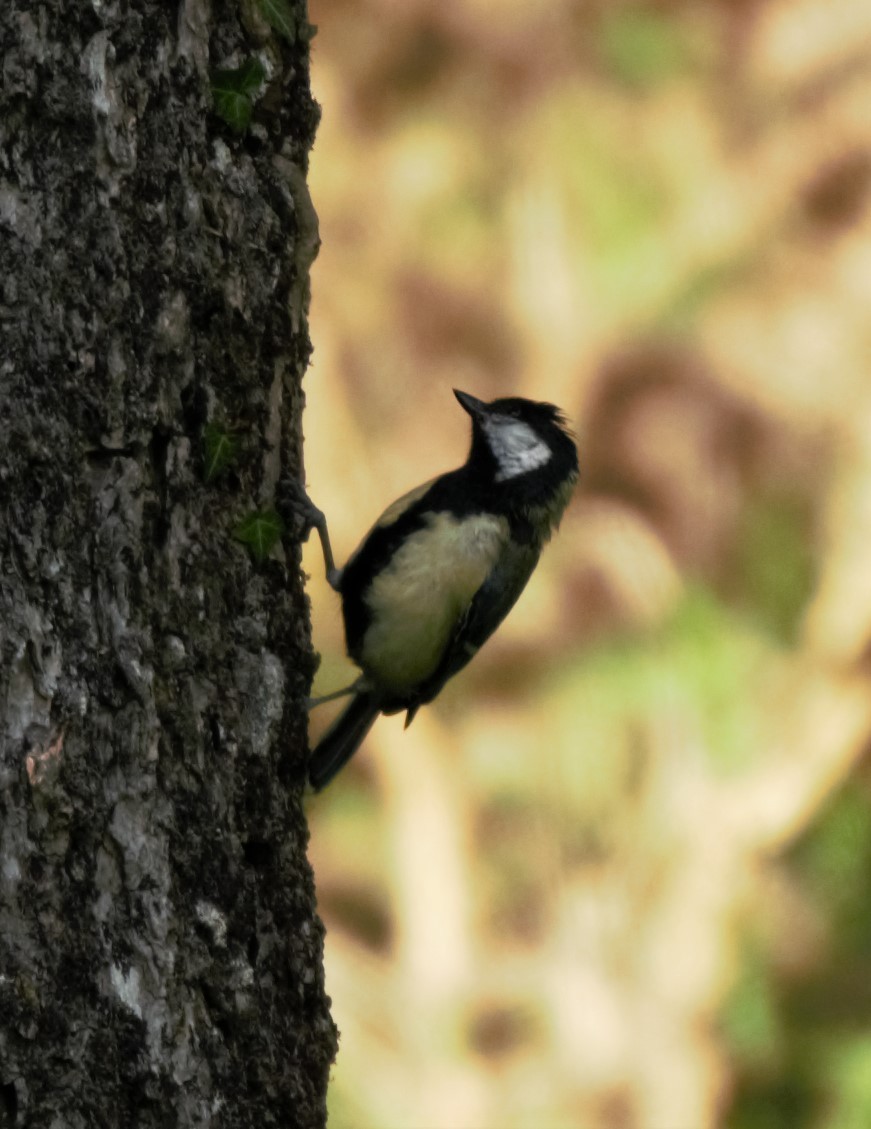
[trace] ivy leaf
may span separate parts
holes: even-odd
[[[215,109],[219,116],[238,132],[244,132],[250,121],[253,105],[253,97],[261,87],[266,75],[265,67],[255,56],[246,60],[239,68],[214,70],[211,75],[211,88]]]
[[[247,546],[257,561],[264,561],[284,530],[284,525],[278,514],[273,510],[255,511],[247,515],[236,527],[233,532],[234,538]]]
[[[259,0],[259,6],[262,14],[269,26],[291,44],[296,40],[296,23],[291,5],[288,0]]]
[[[242,92],[250,96],[257,93],[265,80],[266,76],[266,70],[264,65],[258,57],[250,57],[234,72],[238,77],[239,87]]]
[[[213,84],[212,88],[215,104],[215,109],[219,116],[238,133],[243,133],[249,124],[253,106],[250,98],[231,89],[221,89]]]
[[[206,483],[214,482],[231,464],[235,460],[238,450],[238,440],[232,434],[214,422],[207,425],[204,434],[205,457],[204,462],[204,478]]]

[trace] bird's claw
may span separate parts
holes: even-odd
[[[281,479],[280,485],[283,507],[287,512],[288,518],[292,515],[301,526],[300,533],[300,540],[306,543],[312,530],[317,530],[320,539],[324,560],[327,581],[334,590],[339,590],[342,572],[335,565],[329,538],[326,516],[312,501],[302,483],[295,479],[286,476]]]

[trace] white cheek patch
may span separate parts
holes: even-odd
[[[552,451],[528,424],[505,416],[494,416],[483,421],[483,426],[488,443],[499,467],[495,481],[504,481],[524,474],[545,465],[551,459]]]

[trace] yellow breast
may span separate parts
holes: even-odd
[[[399,694],[411,691],[436,670],[456,624],[497,561],[510,533],[505,518],[481,514],[459,519],[447,513],[429,514],[426,527],[398,549],[387,569],[377,576],[365,598],[373,618],[363,640],[359,661],[365,672],[385,689]]]

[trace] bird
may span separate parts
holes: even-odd
[[[335,567],[325,515],[305,496],[308,531],[314,527],[320,536],[328,582],[341,595],[347,652],[362,673],[351,685],[310,703],[314,705],[350,694],[351,700],[322,736],[308,762],[308,784],[315,793],[323,789],[355,753],[378,717],[406,711],[406,728],[420,707],[434,700],[448,680],[465,667],[508,614],[527,584],[545,545],[559,524],[579,477],[578,449],[563,413],[553,404],[513,396],[486,402],[455,388],[454,395],[471,419],[471,443],[466,463],[407,492],[383,512],[341,570]]]

